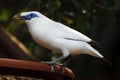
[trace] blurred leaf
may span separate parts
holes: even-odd
[[[49,11],[53,12],[57,10],[61,5],[60,1],[58,0],[49,0],[48,3],[48,5],[47,6]]]
[[[3,9],[0,14],[0,21],[7,21],[10,15],[8,14],[10,14],[9,11],[10,10],[4,9]]]
[[[68,24],[73,24],[75,22],[73,20],[67,17],[64,17],[63,20]]]
[[[20,26],[21,27],[22,24],[24,24],[24,21],[18,21],[20,20],[16,21],[12,21],[7,25],[6,29],[10,32],[14,34],[17,30]]]
[[[118,9],[120,9],[120,0],[115,0],[115,7]]]
[[[54,17],[54,15],[53,15],[55,11],[59,9],[61,5],[60,1],[58,0],[49,0],[47,6],[48,12],[48,16],[52,16],[53,19]]]

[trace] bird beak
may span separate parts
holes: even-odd
[[[13,16],[13,19],[18,20],[24,20],[24,17],[20,16],[20,14],[17,14]]]
[[[17,14],[13,16],[13,19],[18,20],[20,19],[20,14]]]

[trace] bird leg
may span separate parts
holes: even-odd
[[[52,61],[48,61],[46,62],[42,61],[42,62],[47,64],[51,66],[51,72],[54,72],[55,71],[54,66],[55,65],[57,65],[61,67],[61,74],[64,74],[65,70],[64,72],[64,67],[68,66],[67,65],[68,60],[72,57],[70,55],[66,57],[66,56],[59,57],[59,58]],[[56,62],[60,61],[63,60],[63,64],[59,64]]]
[[[47,62],[42,61],[42,63],[46,63],[46,64],[50,65],[51,68],[51,72],[54,72],[55,71],[54,66],[55,65],[62,66],[62,64],[57,64],[57,62],[65,58],[63,56],[55,60],[51,61],[45,61]]]
[[[67,56],[61,56],[63,57],[59,57],[59,58],[52,61],[45,61],[47,62],[41,61],[44,63],[51,65],[61,65],[63,64],[58,64],[56,63],[62,60],[64,60],[64,63],[66,61],[69,56],[65,57]]]
[[[72,56],[71,55],[67,56],[67,57],[63,59],[63,64],[59,67],[61,67],[61,74],[64,74],[65,72],[65,68],[67,65],[67,64],[70,60]]]
[[[55,62],[55,66],[56,65],[60,66],[61,70],[61,74],[64,74],[65,72],[65,68],[67,65],[67,64],[71,58],[71,55],[67,56],[68,57],[64,56],[60,57],[59,58],[53,61],[50,62]],[[60,61],[63,60],[63,64],[57,64],[58,61]]]

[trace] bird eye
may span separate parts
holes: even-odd
[[[30,14],[31,17],[36,16],[34,14]]]
[[[27,15],[28,20],[31,20],[33,18],[38,17],[36,14],[32,13]]]

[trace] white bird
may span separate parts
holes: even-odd
[[[23,12],[18,15],[15,15],[14,18],[26,20],[25,21],[28,27],[30,33],[32,37],[38,44],[55,52],[61,53],[64,55],[62,56],[57,59],[50,62],[51,64],[54,63],[55,63],[68,57],[71,55],[87,54],[92,56],[100,58],[104,58],[99,52],[90,45],[90,43],[97,43],[91,39],[90,38],[75,30],[70,28],[67,26],[58,22],[56,22],[48,18],[40,13],[36,11],[32,11],[28,12]]]

